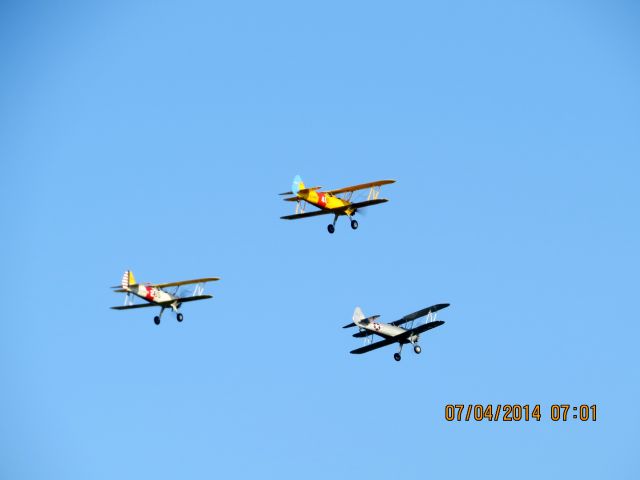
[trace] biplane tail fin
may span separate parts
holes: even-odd
[[[300,175],[296,175],[293,180],[292,184],[291,191],[294,195],[298,193],[301,190],[305,189],[305,187],[304,183],[301,178]]]
[[[124,290],[129,290],[130,286],[135,285],[136,283],[133,273],[129,270],[126,270],[122,276],[121,285]]]
[[[357,306],[354,311],[352,318],[354,324],[356,325],[360,325],[360,322],[366,318],[362,310],[359,306]]]
[[[353,322],[342,327],[343,328],[347,328],[356,327],[363,328],[371,322],[380,317],[380,315],[376,315],[368,317],[366,317],[360,307],[356,307],[353,314],[352,318]]]

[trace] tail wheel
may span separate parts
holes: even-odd
[[[414,351],[416,354],[420,354],[421,352],[421,347],[419,345],[415,345],[414,347]]]
[[[351,228],[355,230],[356,229],[358,228],[358,222],[354,219],[352,220],[351,221]]]
[[[401,355],[398,353],[396,353],[394,354],[394,358],[396,361],[400,361],[401,359]]]
[[[178,313],[176,317],[178,322],[182,322],[183,320],[183,315],[182,313]]]
[[[335,228],[333,224],[329,224],[327,227],[329,233],[332,234],[335,232]]]
[[[155,316],[154,319],[154,323],[157,325],[161,324],[160,323],[160,318],[159,316]]]

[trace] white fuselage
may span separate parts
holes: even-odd
[[[369,321],[365,320],[357,323],[358,327],[363,328],[385,338],[393,338],[407,331],[406,329],[396,326],[384,323],[373,321]],[[403,343],[413,343],[419,340],[419,335],[412,335]]]
[[[138,285],[131,288],[129,288],[129,292],[152,303],[159,303],[157,304],[169,303],[177,299],[170,294],[159,288],[148,285]]]

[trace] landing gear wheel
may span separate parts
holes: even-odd
[[[394,354],[394,358],[396,361],[400,361],[401,359],[401,355],[398,353],[396,353]]]
[[[335,228],[333,224],[329,224],[327,227],[329,233],[332,234],[335,232]]]
[[[182,313],[178,313],[176,317],[178,322],[182,322],[183,320],[183,315]]]
[[[414,347],[414,351],[416,354],[420,354],[421,352],[421,347],[419,345],[415,345]]]
[[[356,229],[358,228],[358,222],[354,219],[352,220],[351,221],[351,228],[355,230]]]
[[[159,316],[155,316],[154,319],[154,323],[157,325],[161,324],[160,323],[160,318]]]

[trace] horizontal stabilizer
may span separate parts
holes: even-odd
[[[124,289],[119,285],[110,287],[114,289],[114,292],[121,293],[125,293],[129,291]],[[132,284],[128,286],[130,290],[133,289],[137,288],[139,284],[135,283],[137,284]]]
[[[369,323],[366,321],[372,321],[380,317],[380,315],[375,315],[363,319],[361,322],[365,323]],[[346,328],[355,327],[356,325],[356,324],[352,322],[352,323],[346,325],[341,328]]]
[[[322,186],[316,186],[314,187],[305,187],[305,188],[298,191],[297,193],[300,195],[304,195],[312,191],[318,190],[322,188]]]
[[[322,188],[322,186],[316,186],[314,187],[305,187],[304,189],[300,189],[297,193],[305,194],[309,192],[314,190],[318,190]],[[279,193],[278,195],[282,196],[289,195],[293,195],[294,193],[293,191],[289,191],[287,192]],[[291,200],[289,199],[283,199],[286,200]]]

